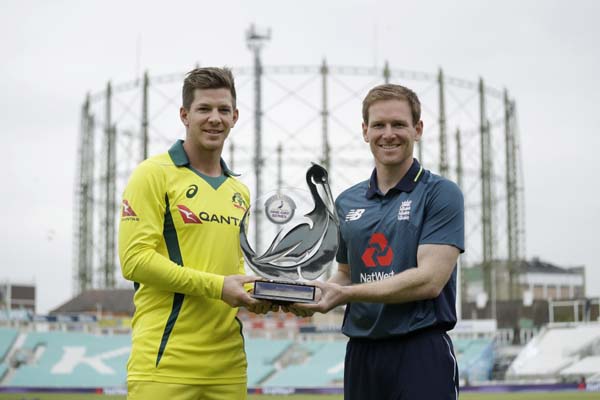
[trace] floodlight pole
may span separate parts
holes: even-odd
[[[90,111],[90,95],[88,94],[82,108],[79,149],[78,154],[78,175],[76,195],[76,200],[78,216],[75,232],[75,240],[77,248],[75,254],[75,271],[74,282],[75,293],[79,293],[92,287],[93,283],[93,245],[94,241],[93,234],[93,190],[94,168],[94,119]]]
[[[449,173],[449,169],[447,155],[447,147],[446,124],[445,99],[444,90],[444,78],[443,71],[440,67],[438,73],[438,78],[439,114],[438,120],[439,126],[439,171],[442,176],[448,177]]]
[[[145,160],[148,156],[149,137],[148,136],[149,119],[148,112],[148,91],[150,82],[148,72],[146,71],[143,76],[142,91],[142,107],[141,130],[141,161]]]
[[[496,275],[493,269],[494,248],[493,229],[492,169],[491,142],[491,125],[486,112],[486,104],[485,99],[486,91],[483,79],[480,77],[479,84],[480,112],[480,152],[481,160],[480,165],[481,171],[482,231],[483,260],[482,260],[484,280],[484,289],[491,299],[492,303],[491,311],[493,320],[496,318]]]
[[[262,192],[261,183],[261,173],[263,161],[262,154],[262,108],[261,97],[262,91],[261,87],[262,67],[260,56],[260,51],[268,40],[270,40],[271,34],[270,29],[263,33],[259,33],[255,28],[253,23],[246,32],[246,39],[248,48],[252,51],[254,58],[254,77],[255,99],[255,115],[254,119],[255,141],[254,169],[255,173],[255,199],[259,198]],[[259,249],[261,242],[261,216],[256,204],[253,217],[255,228],[255,249]]]
[[[331,164],[330,156],[331,150],[329,140],[329,136],[328,121],[329,117],[328,102],[327,79],[328,80],[329,68],[324,58],[320,69],[322,80],[322,108],[321,112],[322,132],[322,149],[323,153],[321,162],[325,169],[329,171]]]
[[[112,122],[112,111],[111,107],[112,101],[112,87],[110,82],[108,82],[106,92],[105,117],[104,125],[105,131],[106,173],[105,182],[105,201],[104,232],[105,239],[104,246],[104,261],[102,267],[102,286],[105,288],[113,288],[115,284],[115,236],[116,230],[115,225],[116,205],[115,201],[116,189],[116,127]]]

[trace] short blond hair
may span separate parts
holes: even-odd
[[[182,104],[185,109],[189,110],[194,99],[194,93],[196,89],[219,89],[224,88],[230,91],[232,99],[232,105],[235,110],[236,106],[236,94],[234,78],[230,69],[225,67],[221,68],[211,67],[206,67],[202,68],[197,68],[187,73],[183,83],[182,94]]]
[[[392,100],[394,99],[407,101],[410,107],[413,121],[413,126],[420,121],[421,109],[421,104],[415,92],[408,88],[397,84],[382,84],[371,89],[363,100],[362,107],[363,120],[365,124],[368,124],[369,116],[369,109],[375,102],[383,100]]]

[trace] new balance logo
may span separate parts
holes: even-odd
[[[397,217],[399,221],[405,220],[408,221],[410,217],[410,215],[412,200],[406,200],[402,202],[400,207],[398,211],[398,217]]]
[[[345,221],[354,221],[360,219],[363,214],[365,211],[365,209],[350,209],[348,213],[347,213],[345,217]]]

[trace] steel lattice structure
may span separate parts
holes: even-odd
[[[486,292],[492,287],[490,265],[493,259],[520,260],[524,254],[524,227],[523,188],[516,106],[506,91],[487,86],[483,80],[471,81],[447,76],[441,69],[434,73],[396,69],[386,63],[383,67],[334,66],[323,60],[320,64],[301,66],[262,66],[260,58],[260,45],[251,46],[254,58],[254,67],[232,68],[236,79],[240,117],[228,140],[223,156],[251,190],[254,199],[266,189],[280,185],[303,186],[304,172],[311,161],[319,162],[329,170],[334,194],[361,180],[368,179],[373,166],[371,154],[361,135],[361,102],[369,88],[377,84],[387,82],[403,84],[415,90],[421,99],[425,131],[415,154],[424,166],[457,182],[465,195],[467,248],[461,264],[484,263]],[[186,135],[179,118],[181,87],[185,72],[150,77],[147,73],[135,80],[115,85],[109,82],[105,89],[87,96],[82,107],[80,136],[75,193],[77,208],[74,233],[74,284],[77,292],[93,287],[112,287],[117,284],[116,229],[119,213],[117,200],[132,169],[147,156],[166,151],[175,140]],[[254,212],[255,231],[262,232],[260,220]]]

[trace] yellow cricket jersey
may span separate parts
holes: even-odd
[[[226,178],[219,184],[191,169],[181,141],[177,141],[168,152],[145,160],[135,169],[124,191],[119,232],[119,252],[124,278],[135,282],[134,302],[136,309],[132,322],[132,349],[128,364],[128,380],[163,382],[185,384],[225,384],[246,382],[246,360],[240,322],[236,319],[237,310],[220,300],[225,275],[245,274],[239,240],[239,223],[249,205],[249,192],[246,186],[234,178],[223,161],[220,161]]]

